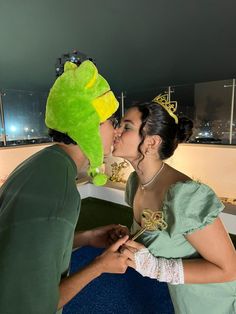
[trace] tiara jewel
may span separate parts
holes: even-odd
[[[169,101],[168,97],[169,98],[167,93],[164,94],[160,94],[153,99],[153,103],[154,102],[160,105],[168,112],[170,116],[174,118],[176,124],[178,124],[178,118],[176,114],[175,116],[175,112],[177,109],[177,101]]]

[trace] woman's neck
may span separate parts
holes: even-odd
[[[151,181],[160,174],[163,168],[163,161],[159,159],[151,160],[145,160],[144,158],[144,160],[140,162],[140,164],[137,163],[139,162],[132,163],[133,166],[135,170],[136,171],[140,181],[140,183],[144,185]]]

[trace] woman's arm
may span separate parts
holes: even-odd
[[[208,225],[204,228],[186,236],[186,237],[189,242],[198,252],[202,257],[201,259],[183,260],[184,273],[185,283],[216,283],[236,280],[236,252],[228,234],[225,229],[219,217],[213,223]]]
[[[197,283],[197,284],[204,283],[219,283],[236,280],[236,252],[227,232],[226,231],[219,217],[213,223],[208,225],[203,229],[186,236],[186,237],[189,242],[198,252],[202,258],[182,260],[183,267],[184,283],[192,284]],[[139,263],[138,268],[142,267],[141,274],[152,278],[156,277],[167,278],[170,274],[165,275],[159,272],[167,271],[170,272],[171,267],[173,266],[172,272],[176,274],[176,269],[182,269],[179,266],[179,259],[166,259],[150,256],[150,253],[144,251],[147,257],[143,262]],[[133,241],[128,241],[126,245],[127,249],[123,250],[123,253],[130,258],[129,265],[130,266],[136,269],[137,265],[137,254],[136,250],[140,250],[144,248],[144,246]],[[181,273],[179,277],[181,279]],[[166,262],[166,268],[165,265],[165,260]]]

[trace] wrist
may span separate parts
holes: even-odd
[[[100,256],[98,256],[91,262],[91,266],[93,267],[93,270],[97,277],[98,276],[99,276],[105,272],[105,268],[102,260]]]
[[[90,245],[90,240],[91,236],[90,235],[91,231],[89,229],[88,231],[84,231],[78,232],[75,233],[74,241],[74,245],[72,246],[77,247],[81,247]]]
[[[92,241],[94,238],[94,234],[93,229],[91,230],[87,230],[85,235],[86,239],[86,245],[89,246],[93,246]]]

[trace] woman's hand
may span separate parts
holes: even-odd
[[[129,235],[129,229],[125,226],[124,226],[117,224],[113,224],[105,226],[104,226],[89,230],[80,232],[76,232],[74,238],[74,244],[73,246],[74,248],[88,245],[94,247],[100,248],[104,248],[108,247],[122,237],[126,236],[124,235]]]
[[[129,235],[129,231],[128,227],[127,227],[123,225],[117,224],[119,225],[114,225],[114,226],[109,232],[109,240],[110,244],[112,244],[114,243],[119,239],[127,235]]]
[[[135,257],[135,253],[136,253],[141,250],[147,250],[144,245],[139,243],[132,240],[129,240],[120,248],[120,252],[128,258],[128,266],[133,268],[136,269]]]

